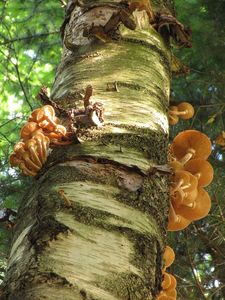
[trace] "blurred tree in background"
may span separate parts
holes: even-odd
[[[211,195],[213,206],[209,216],[189,226],[186,230],[168,235],[168,243],[172,245],[176,252],[176,260],[172,267],[172,271],[178,279],[178,299],[185,300],[195,300],[199,299],[220,300],[225,299],[225,208],[224,190],[225,186],[225,153],[223,147],[215,143],[216,139],[225,129],[225,40],[225,0],[220,0],[176,0],[176,10],[178,19],[184,24],[191,27],[193,34],[193,49],[174,49],[174,54],[191,70],[188,74],[181,76],[174,76],[171,95],[171,102],[189,101],[194,106],[196,112],[194,118],[187,122],[180,121],[178,125],[171,127],[171,141],[178,132],[188,128],[194,128],[207,134],[213,143],[213,153],[210,161],[214,168],[215,174],[215,179],[208,189]],[[0,184],[1,188],[0,201],[0,220],[3,214],[3,207],[16,209],[27,188],[31,187],[30,179],[25,177],[8,165],[8,158],[13,146],[18,139],[20,128],[32,110],[40,105],[35,96],[43,85],[51,88],[54,78],[56,68],[61,56],[61,44],[59,30],[64,16],[63,1],[25,0],[16,1],[2,0],[0,4],[0,92],[0,151],[1,161]],[[12,231],[6,227],[6,223],[0,223],[0,279],[4,278],[4,272]]]

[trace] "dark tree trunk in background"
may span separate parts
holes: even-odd
[[[5,299],[15,300],[20,299],[79,299],[114,300],[119,299],[150,300],[155,298],[160,289],[161,279],[162,256],[165,244],[168,209],[168,174],[158,171],[153,166],[167,164],[168,121],[166,112],[169,100],[170,86],[170,51],[159,34],[149,25],[146,13],[142,11],[135,14],[136,30],[131,30],[123,25],[119,26],[121,37],[118,41],[103,42],[93,38],[83,37],[83,28],[93,24],[105,24],[111,15],[119,9],[120,5],[119,1],[97,1],[84,1],[84,7],[75,6],[65,29],[66,44],[73,52],[64,47],[62,60],[58,68],[51,94],[52,100],[65,109],[83,106],[82,95],[89,84],[93,87],[92,102],[102,102],[105,110],[105,126],[82,128],[78,131],[81,142],[54,149],[50,155],[47,164],[31,190],[26,196],[20,206],[19,217],[14,236],[5,284]],[[153,7],[155,11],[165,7],[167,3],[159,3]],[[58,191],[63,190],[71,207]]]

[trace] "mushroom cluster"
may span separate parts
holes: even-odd
[[[159,294],[157,298],[157,300],[176,300],[177,295],[176,288],[177,282],[175,277],[171,274],[167,272],[166,271],[166,270],[173,262],[175,258],[175,254],[172,248],[168,246],[166,246],[165,251],[163,257],[164,266],[162,270],[163,278],[162,285],[161,283],[162,290]]]
[[[174,125],[178,123],[180,117],[181,119],[187,120],[193,117],[194,113],[194,109],[192,105],[190,103],[186,102],[182,102],[176,106],[170,106],[169,109],[169,123],[170,125]]]
[[[25,175],[30,176],[35,176],[39,170],[40,170],[47,159],[49,146],[58,145],[65,145],[71,143],[66,136],[67,132],[66,128],[59,124],[59,119],[55,115],[55,111],[53,107],[49,105],[46,105],[42,107],[34,110],[31,114],[29,118],[27,123],[22,127],[20,134],[21,139],[14,147],[14,152],[10,155],[9,160],[12,167],[19,167]]]
[[[211,200],[208,194],[204,189],[204,187],[208,186],[213,179],[213,169],[211,165],[207,160],[211,152],[211,142],[205,134],[195,130],[186,130],[177,135],[173,141],[171,146],[172,158],[170,165],[174,172],[171,185],[170,194],[170,207],[169,216],[168,231],[176,231],[184,229],[193,221],[198,220],[204,217],[208,214],[211,207]]]

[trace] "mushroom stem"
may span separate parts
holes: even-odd
[[[193,175],[198,179],[199,181],[199,179],[202,175],[200,172]]]
[[[184,157],[183,157],[178,161],[184,165],[192,158],[193,158],[194,154],[195,154],[195,150],[191,148],[190,147],[187,151],[187,152]]]
[[[169,110],[169,112],[170,114],[179,116],[180,115],[184,115],[188,113],[188,110],[180,111],[176,110],[178,111],[173,110]]]
[[[28,169],[25,164],[24,162],[21,162],[19,166],[19,167],[25,175],[32,176],[36,176],[36,172],[34,172]]]

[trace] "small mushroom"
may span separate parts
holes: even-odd
[[[46,120],[47,121],[54,126],[56,125],[55,120],[54,122],[55,116],[55,112],[54,108],[50,105],[46,105],[42,107],[41,107],[38,112],[37,114],[37,118],[36,118],[38,123]]]
[[[39,154],[39,158],[43,164],[45,163],[47,159],[49,146],[50,142],[49,138],[42,133],[43,132],[38,131],[33,135],[33,139],[35,139],[36,140],[37,148]]]
[[[20,134],[21,138],[25,141],[31,138],[32,138],[33,135],[36,131],[41,130],[37,123],[35,122],[27,122],[22,128],[20,132]]]
[[[33,111],[28,119],[29,122],[33,122],[37,123],[37,115],[40,110],[40,108],[38,108]]]
[[[174,251],[171,247],[167,245],[165,248],[164,254],[163,257],[164,263],[164,267],[163,271],[164,270],[170,266],[171,266],[174,261],[175,257],[175,255]]]
[[[208,185],[212,182],[214,173],[213,168],[209,162],[200,158],[196,159],[193,159],[189,161],[184,165],[184,169],[186,170],[195,176],[198,180],[198,185],[204,187]]]
[[[188,226],[191,222],[191,221],[180,215],[176,213],[172,204],[170,203],[169,219],[168,226],[167,230],[170,231],[177,231],[182,230]]]
[[[207,160],[207,159],[211,153],[211,143],[208,137],[204,134],[198,131],[194,130],[187,130],[178,134],[173,141],[171,148],[172,152],[176,159],[180,161],[183,164],[187,163],[190,159],[199,158],[203,158],[201,159]]]
[[[168,117],[169,121],[170,126],[171,125],[175,125],[179,122],[179,118],[176,114],[175,112],[178,112],[177,106],[170,106],[169,111]]]
[[[14,147],[14,151],[18,158],[22,158],[25,162],[27,167],[32,171],[37,171],[41,168],[39,166],[34,163],[31,159],[29,154],[25,149],[25,143],[23,142],[18,142]]]
[[[16,154],[14,153],[10,155],[9,160],[11,166],[14,167],[19,167],[25,175],[31,176],[35,176],[37,173],[28,169],[25,164],[25,163],[22,159],[18,158]]]
[[[193,203],[189,205],[184,205],[176,206],[176,204],[174,204],[174,209],[176,213],[185,218],[191,221],[198,220],[203,218],[208,215],[209,212],[211,207],[211,200],[208,193],[202,188],[200,186],[198,189],[198,193],[197,197]]]
[[[166,292],[162,292],[164,291],[160,292],[160,293],[156,299],[157,300],[175,300],[177,299],[173,297],[169,297]]]
[[[42,167],[42,163],[39,157],[37,142],[35,139],[30,139],[25,142],[25,146],[28,150],[30,153],[31,157],[35,164],[39,166],[40,168]]]
[[[170,287],[171,283],[171,281],[170,274],[166,272],[163,272],[163,280],[161,284],[162,289],[164,290]]]
[[[194,114],[194,109],[192,105],[190,103],[186,102],[182,102],[176,106],[170,106],[169,111],[169,115],[176,116],[181,118],[185,120],[192,118]],[[174,109],[174,107],[177,107],[177,109]]]
[[[173,198],[177,205],[182,204],[188,204],[193,203],[193,202],[197,196],[197,191],[198,181],[196,177],[187,171],[181,170],[176,172],[175,173],[171,190],[171,197]]]

